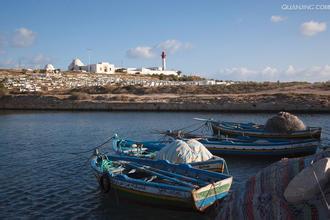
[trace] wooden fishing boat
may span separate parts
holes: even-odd
[[[231,186],[233,177],[225,174],[196,169],[187,164],[172,164],[167,161],[161,160],[153,160],[134,157],[130,157],[119,155],[107,155],[101,154],[96,150],[91,160],[91,165],[97,176],[101,187],[105,193],[113,189],[119,197],[123,196],[127,198],[149,203],[153,205],[160,205],[193,208],[198,211],[203,211],[208,207],[227,195]]]
[[[158,151],[174,140],[169,139],[161,141],[138,141],[119,138],[116,134],[112,144],[112,148],[116,154],[151,159],[155,159],[157,150]],[[212,158],[206,161],[196,162],[190,163],[191,166],[195,168],[211,171],[223,173],[229,173],[228,168],[226,162],[223,158],[214,155]]]
[[[280,133],[270,132],[265,130],[263,125],[251,123],[243,123],[227,122],[223,122],[209,121],[211,127],[214,135],[237,136],[246,136],[260,138],[273,138],[290,139],[294,139],[298,138],[303,139],[313,138],[320,139],[321,135],[321,127],[309,127],[305,130],[288,132],[286,133]]]
[[[206,138],[198,140],[212,153],[218,155],[231,155],[254,156],[284,156],[288,157],[306,155],[315,153],[319,145],[319,141],[314,139],[292,140],[261,139],[256,140],[254,139],[250,140],[246,139],[226,139],[220,140],[216,138]]]
[[[320,144],[319,140],[313,139],[296,139],[292,140],[272,139],[256,139],[247,137],[235,138],[219,138],[207,137],[200,135],[196,135],[196,138],[213,154],[222,156],[225,155],[233,155],[256,156],[288,156],[286,157],[303,155],[314,154]],[[137,142],[129,140],[124,140],[118,145],[123,147],[122,151],[129,155],[133,155],[134,153],[128,151],[132,150],[142,155],[144,154],[148,157],[152,157],[152,153],[166,146],[172,140],[170,139],[162,141],[147,141]],[[134,149],[129,147],[135,144],[142,146],[148,150],[139,152],[138,148]],[[208,161],[198,162],[200,166],[194,164],[191,164],[197,168],[202,168],[204,165],[208,165]],[[212,166],[216,165],[209,160],[209,165],[206,169],[212,170]],[[182,133],[182,139],[186,140],[184,133]],[[225,169],[226,167],[225,163],[224,161]]]

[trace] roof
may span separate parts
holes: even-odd
[[[47,70],[55,70],[54,66],[52,64],[48,64],[46,65],[45,65],[44,69]]]
[[[77,58],[73,60],[70,65],[79,66],[85,66],[80,59]]]

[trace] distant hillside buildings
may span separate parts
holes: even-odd
[[[46,72],[51,73],[55,72],[55,69],[53,65],[51,64],[47,64],[47,66],[46,64],[44,68]]]
[[[68,67],[68,71],[73,71],[87,72],[96,73],[109,74],[113,74],[117,71],[118,72],[130,74],[154,75],[180,75],[179,71],[171,70],[167,70],[166,67],[166,55],[164,51],[163,51],[161,55],[162,59],[162,67],[139,68],[126,68],[122,67],[118,68],[115,69],[115,68],[114,64],[111,64],[107,62],[100,62],[96,64],[92,64],[88,65],[83,64],[81,60],[77,58],[72,61]]]
[[[81,61],[81,60],[77,58],[73,60],[68,67],[68,70],[71,71],[91,72],[96,73],[109,74],[113,74],[115,73],[115,69],[114,65],[107,62],[100,62],[96,64],[84,65]]]

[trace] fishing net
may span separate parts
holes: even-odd
[[[265,130],[271,132],[281,133],[285,133],[293,131],[305,130],[307,128],[306,127],[302,121],[296,116],[287,112],[279,112],[277,115],[267,120],[266,124],[265,125]]]
[[[156,157],[156,159],[168,160],[169,162],[176,163],[190,163],[195,162],[206,161],[212,158],[213,156],[206,148],[205,146],[196,140],[192,139],[187,142],[185,142],[181,140],[176,140],[171,143],[157,152]]]
[[[306,167],[310,166],[311,161],[317,162],[319,159],[330,157],[330,151],[324,151],[314,155],[300,158],[284,159],[273,164],[262,170],[252,177],[244,184],[237,188],[229,195],[217,206],[212,211],[212,215],[216,215],[215,219],[227,219],[231,220],[242,219],[261,219],[259,220],[268,219],[329,219],[329,211],[327,207],[320,191],[318,193],[315,197],[307,201],[293,204],[288,202],[284,196],[284,192],[291,180]],[[328,183],[323,189],[324,194],[327,201],[330,201],[330,183]]]

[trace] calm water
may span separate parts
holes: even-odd
[[[194,218],[199,219],[204,216],[191,212],[183,212],[176,210],[166,210],[122,201],[112,194],[103,195],[100,191],[88,163],[89,153],[81,154],[70,154],[93,148],[115,132],[122,136],[140,140],[147,139],[156,139],[160,137],[149,133],[156,129],[171,129],[184,127],[196,123],[192,118],[199,117],[238,121],[251,121],[264,123],[271,114],[239,114],[183,113],[102,112],[0,112],[0,219],[9,218],[100,218],[123,219],[137,218],[150,219],[165,219]],[[275,159],[265,159],[225,158],[231,172],[234,176],[234,188],[239,186],[250,176],[272,163]],[[323,137],[330,139],[329,133],[330,129],[330,115],[326,114],[318,115],[299,115],[307,125],[320,126],[327,132]]]

